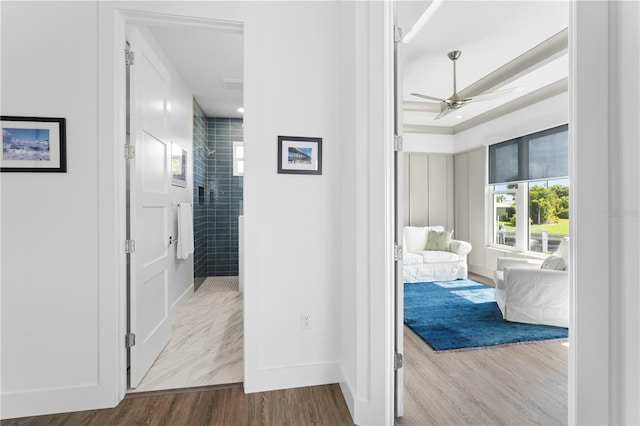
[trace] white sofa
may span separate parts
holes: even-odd
[[[471,251],[472,247],[470,243],[453,239],[451,240],[450,251],[444,251],[426,250],[429,230],[444,231],[444,226],[417,227],[413,226],[405,226],[403,234],[404,239],[403,244],[404,283],[443,281],[453,280],[461,278],[467,278],[468,274],[467,259],[467,254]]]
[[[550,325],[564,327],[569,327],[569,284],[568,269],[569,265],[568,246],[568,238],[564,238],[554,256],[562,258],[565,270],[541,269],[544,260],[538,260],[504,257],[498,259],[497,269],[494,273],[495,291],[495,298],[505,320],[515,322]]]

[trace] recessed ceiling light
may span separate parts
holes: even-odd
[[[238,113],[244,113],[244,109],[243,107],[239,107],[237,110]]]
[[[458,115],[457,114],[456,119],[460,119],[464,116],[461,115]]]

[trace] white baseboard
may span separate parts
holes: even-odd
[[[188,302],[194,294],[194,283],[192,280],[190,284],[186,289],[177,299],[171,306],[171,312],[173,312]]]
[[[339,384],[342,394],[350,413],[353,420],[355,419],[355,395],[353,392],[351,384],[347,379],[343,369],[341,368],[342,379]]]
[[[3,420],[22,417],[35,416],[67,412],[81,411],[115,407],[118,403],[113,392],[101,383],[82,386],[72,386],[40,390],[29,390],[2,394],[1,401],[2,412],[0,418]]]
[[[323,363],[293,366],[289,367],[265,368],[259,370],[253,374],[246,375],[244,386],[246,393],[252,393],[302,387],[341,383],[343,380],[338,363],[333,362],[331,363]],[[253,376],[253,380],[249,378]]]
[[[468,264],[469,272],[471,272],[475,274],[480,275],[487,278],[492,279],[493,275],[493,271],[490,269],[475,265],[474,265]]]

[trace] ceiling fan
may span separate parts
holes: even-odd
[[[431,96],[415,93],[411,93],[411,95],[432,101],[441,102],[441,112],[435,118],[435,120],[439,119],[462,107],[472,101],[479,101],[497,98],[506,95],[520,88],[512,88],[495,91],[493,92],[480,94],[476,96],[464,97],[460,96],[457,92],[456,83],[456,62],[460,57],[462,52],[459,50],[455,50],[448,53],[447,55],[453,63],[453,93],[449,98],[443,99]]]

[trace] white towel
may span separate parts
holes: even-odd
[[[190,203],[178,203],[178,224],[177,259],[187,259],[189,255],[194,253],[193,217],[192,208]]]

